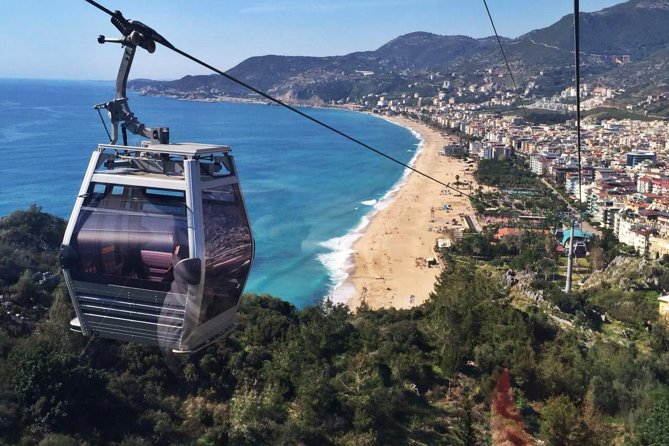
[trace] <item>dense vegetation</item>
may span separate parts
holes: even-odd
[[[327,303],[299,310],[287,302],[267,296],[246,296],[240,310],[239,327],[231,336],[192,356],[175,356],[147,346],[85,338],[67,331],[72,312],[64,286],[44,279],[44,272],[55,271],[57,242],[64,223],[34,208],[17,212],[0,220],[0,259],[8,272],[0,282],[4,317],[0,337],[0,443],[55,445],[96,444],[138,445],[159,444],[344,444],[487,444],[511,438],[541,438],[551,445],[624,443],[631,445],[667,444],[669,433],[669,332],[657,319],[657,308],[646,290],[626,290],[604,287],[585,293],[561,296],[565,311],[556,317],[547,305],[517,298],[515,286],[506,281],[494,266],[482,261],[476,266],[464,256],[452,255],[428,303],[408,311],[359,309],[354,315],[345,307]],[[610,322],[596,324],[578,314],[588,307],[608,313]],[[658,264],[657,277],[665,273],[666,266]]]
[[[635,113],[621,109],[609,107],[599,107],[590,110],[584,111],[582,116],[586,117],[595,122],[600,122],[604,120],[614,119],[619,120],[630,119],[644,121],[649,121],[654,119],[643,114]],[[661,114],[666,114],[666,111],[661,113],[661,110],[655,110],[659,116]]]
[[[521,227],[548,230],[553,231],[562,226],[568,209],[565,201],[561,199],[534,174],[527,167],[521,158],[512,159],[496,159],[480,160],[475,175],[476,180],[479,186],[488,186],[493,189],[483,194],[483,188],[479,187],[477,194],[472,199],[472,204],[480,219],[486,220],[487,224],[486,228],[492,233],[498,227]]]
[[[476,173],[476,179],[479,184],[500,187],[539,187],[539,182],[535,175],[528,170],[518,166],[510,160],[485,159],[480,161]]]

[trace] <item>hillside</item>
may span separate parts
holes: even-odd
[[[545,242],[537,237],[509,241],[489,263],[481,255],[477,264],[471,262],[472,239],[455,247],[429,301],[410,310],[369,310],[362,306],[354,315],[345,306],[326,304],[300,309],[272,296],[245,296],[239,311],[239,327],[229,336],[193,355],[178,356],[150,347],[81,336],[67,330],[73,313],[64,285],[50,272],[57,271],[57,241],[64,228],[64,220],[47,215],[36,207],[0,218],[0,260],[13,271],[0,280],[3,321],[0,333],[0,444],[51,445],[239,445],[292,444],[317,445],[491,444],[534,444],[537,438],[548,444],[667,444],[669,404],[666,359],[669,354],[669,330],[657,321],[656,295],[643,283],[625,281],[625,289],[617,288],[619,266],[633,272],[639,262],[615,260],[589,291],[567,295],[555,289],[544,289],[542,301],[516,298],[520,284],[497,272],[499,263],[508,261],[521,268]],[[654,261],[651,269],[665,286],[669,279],[669,266]],[[517,242],[534,244],[521,256],[513,254]],[[604,310],[609,315],[605,324],[599,316]]]
[[[319,102],[355,100],[371,93],[396,94],[407,91],[407,85],[412,84],[413,91],[433,95],[446,79],[459,86],[484,79],[487,68],[507,78],[495,37],[478,39],[464,36],[445,36],[422,32],[414,32],[397,38],[375,50],[330,57],[308,57],[268,55],[249,58],[230,70],[230,74],[260,89],[287,100]],[[581,30],[582,72],[585,79],[615,88],[626,88],[628,97],[663,92],[669,80],[669,71],[664,68],[669,56],[669,37],[664,29],[669,20],[669,0],[631,0],[596,12],[581,14]],[[573,17],[569,14],[549,27],[532,31],[515,39],[502,39],[521,90],[531,82],[535,84],[534,95],[551,95],[571,84],[573,76]],[[130,88],[145,94],[168,95],[190,99],[207,99],[224,96],[249,97],[248,92],[217,75],[189,76],[174,81],[162,82],[139,80],[130,82]]]
[[[404,87],[407,80],[426,70],[441,69],[456,60],[463,60],[484,49],[490,48],[493,42],[489,39],[474,39],[462,36],[440,36],[420,31],[397,38],[376,50],[332,57],[261,56],[249,58],[230,70],[229,74],[271,94],[290,100],[306,100],[314,97],[327,101],[358,97],[381,91],[397,91]],[[175,81],[161,82],[138,80],[129,82],[129,88],[149,94],[173,95],[193,99],[202,99],[214,96],[242,96],[248,93],[236,84],[218,75],[188,76]]]
[[[633,61],[642,60],[669,44],[669,36],[661,31],[669,17],[669,0],[633,0],[591,13],[581,13],[580,27],[581,31],[581,51],[588,55],[629,55]],[[573,15],[567,15],[551,26],[530,32],[518,38],[517,41],[533,41],[538,45],[542,45],[546,48],[555,47],[564,53],[572,53],[569,57],[573,57]]]

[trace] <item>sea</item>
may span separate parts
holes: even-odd
[[[282,107],[257,104],[222,102],[193,102],[161,97],[142,96],[130,93],[130,109],[149,127],[170,127],[171,142],[198,142],[230,145],[235,158],[256,244],[256,255],[245,291],[279,297],[299,307],[316,304],[326,299],[342,303],[351,297],[353,290],[345,281],[352,267],[352,245],[360,236],[372,215],[387,205],[408,174],[405,169]],[[98,144],[110,141],[94,105],[114,98],[114,84],[107,81],[75,81],[0,79],[0,216],[38,204],[46,212],[68,219],[90,156]],[[304,108],[304,112],[406,163],[412,163],[421,145],[420,137],[410,130],[369,114],[329,108]],[[139,144],[139,138],[131,137],[130,144]]]

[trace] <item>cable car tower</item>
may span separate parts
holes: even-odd
[[[108,110],[112,125],[109,144],[100,144],[92,154],[64,236],[60,256],[63,273],[76,314],[70,328],[84,335],[144,343],[181,353],[194,352],[234,329],[238,304],[249,273],[254,253],[254,242],[234,160],[229,146],[188,143],[169,144],[169,128],[149,128],[130,111],[126,94],[127,81],[137,46],[154,53],[157,41],[163,44],[167,41],[142,22],[126,20],[117,10],[110,19],[123,36],[117,39],[98,38],[99,43],[119,43],[125,48],[115,84],[115,98],[94,108]],[[128,146],[127,131],[148,138],[137,147]],[[119,124],[124,144],[117,144]]]
[[[582,192],[582,177],[581,154],[581,119],[580,80],[580,33],[579,28],[580,18],[580,13],[579,0],[574,0],[574,43],[575,65],[576,112],[577,112],[576,126],[578,165],[578,194],[579,206],[583,205]],[[575,235],[575,227],[578,220],[578,226],[582,229],[582,215],[577,219],[575,215],[570,216],[571,228],[568,250],[568,260],[564,292],[570,294],[572,287],[573,264],[575,255],[574,241]]]

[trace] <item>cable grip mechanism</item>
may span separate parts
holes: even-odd
[[[108,110],[112,125],[110,144],[115,144],[118,140],[118,128],[120,124],[123,129],[135,134],[149,138],[151,144],[169,144],[169,128],[164,127],[150,128],[141,122],[130,110],[126,91],[129,74],[137,47],[145,48],[150,54],[156,50],[156,43],[153,37],[155,35],[159,36],[154,30],[138,21],[130,21],[124,18],[120,11],[115,11],[112,16],[111,21],[124,37],[118,38],[108,38],[103,35],[98,36],[97,40],[99,44],[110,43],[119,43],[125,48],[118,72],[115,85],[115,99],[104,103],[98,104],[94,107],[97,111],[103,108]],[[123,144],[127,146],[127,136],[124,130],[123,135]]]

